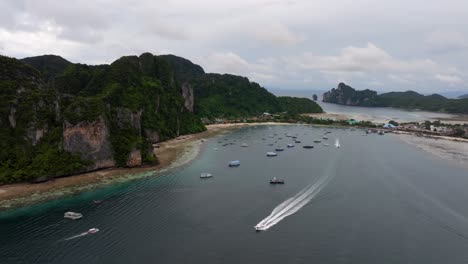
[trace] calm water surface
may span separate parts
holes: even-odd
[[[158,177],[152,177],[87,193],[73,197],[0,214],[0,263],[244,263],[468,263],[468,174],[465,169],[428,155],[390,135],[380,136],[376,135],[364,136],[360,130],[329,129],[330,146],[311,142],[323,135],[323,129],[304,126],[264,126],[241,129],[230,135],[209,139],[198,159],[187,166]],[[256,233],[252,227],[269,215],[275,207],[296,194],[305,187],[324,178],[330,179],[322,190],[307,204],[266,231]],[[77,221],[63,219],[63,213],[69,210],[81,212],[85,217]],[[285,146],[292,141],[284,133],[297,134],[302,143],[292,149]],[[100,228],[100,232],[69,240],[65,239],[84,232],[92,227]],[[269,158],[264,154],[277,146],[286,148],[277,157]],[[285,185],[269,185],[269,179],[274,176],[287,180]],[[227,162],[236,159],[240,159],[241,167],[227,168]],[[199,174],[203,172],[211,172],[215,177],[201,181]],[[339,138],[342,147],[338,149],[333,146],[335,138]],[[308,142],[316,147],[309,150],[300,147]],[[94,199],[103,199],[103,204],[93,204]],[[239,146],[242,142],[250,144],[246,149]],[[225,142],[232,142],[236,145],[220,146]],[[277,133],[273,139],[267,135]]]

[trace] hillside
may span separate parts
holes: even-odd
[[[174,77],[174,71],[167,62],[148,53],[138,56],[123,57],[109,65],[99,66],[91,66],[71,63],[62,70],[48,64],[47,59],[51,59],[50,64],[54,65],[58,61],[56,57],[48,57],[42,58],[37,70],[14,58],[0,57],[0,136],[0,145],[3,150],[0,156],[0,183],[30,180],[40,176],[57,176],[115,166],[135,166],[156,161],[150,144],[183,134],[198,132],[205,129],[200,120],[184,105],[193,105],[193,99],[182,95],[193,93],[191,85],[177,86]],[[54,81],[47,83],[41,71]],[[24,61],[36,61],[28,58]]]
[[[343,83],[339,83],[336,89],[334,88],[327,92],[323,93],[323,101],[326,102],[345,105],[356,106],[376,106],[377,92],[367,89],[362,91],[358,91],[347,85]]]
[[[461,95],[456,98],[460,99],[464,99],[468,98],[468,94],[463,94],[465,95]]]
[[[0,155],[0,184],[31,180],[41,177],[54,177],[116,166],[130,167],[157,162],[150,144],[185,134],[199,132],[205,129],[199,118],[255,116],[265,112],[322,112],[321,108],[313,101],[296,98],[278,98],[259,85],[244,77],[225,74],[206,74],[201,67],[183,58],[172,55],[155,56],[149,53],[144,53],[139,56],[124,56],[109,65],[89,65],[72,63],[58,56],[48,55],[26,58],[21,60],[0,56],[0,146],[3,150]]]
[[[337,88],[325,93],[322,101],[326,102],[354,106],[395,107],[393,108],[413,109],[438,112],[457,113],[468,114],[468,99],[449,99],[437,94],[428,95],[426,96],[413,91],[384,93],[379,95],[374,91],[368,90],[359,91],[354,89],[349,86],[340,83]]]
[[[281,109],[286,112],[289,112],[290,114],[311,113],[321,113],[324,111],[323,110],[318,104],[311,100],[307,98],[299,98],[286,96],[282,96],[277,98]]]
[[[31,66],[39,71],[46,80],[53,78],[60,74],[72,63],[65,59],[59,56],[53,55],[41,55],[43,56],[38,56],[21,59],[21,61]]]

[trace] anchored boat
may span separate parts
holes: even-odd
[[[270,180],[270,184],[284,184],[284,180],[282,179],[278,179],[275,177],[274,177]]]
[[[277,156],[277,153],[273,152],[268,152],[265,154],[269,157],[272,157]]]
[[[201,173],[200,178],[211,178],[212,176],[212,174],[210,173]]]
[[[66,218],[74,220],[80,219],[84,216],[80,213],[72,212],[67,212],[64,214],[64,218]]]
[[[229,163],[229,167],[233,167],[240,166],[240,161],[238,160],[233,160],[235,161],[230,161]]]

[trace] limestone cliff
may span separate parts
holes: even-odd
[[[190,83],[186,82],[184,82],[181,87],[182,92],[182,96],[184,99],[184,106],[186,109],[187,110],[192,113],[194,112],[194,93],[193,88]]]
[[[345,105],[352,106],[374,106],[376,102],[377,96],[377,92],[368,89],[360,91],[358,91],[347,85],[343,83],[339,83],[337,87],[332,89],[329,91],[324,93],[322,101],[325,102]]]
[[[115,162],[113,158],[112,147],[109,140],[109,129],[103,116],[99,116],[95,121],[83,121],[74,125],[65,120],[63,130],[63,148],[67,151],[78,154],[84,159],[93,161],[91,165],[86,169],[91,170],[103,168],[107,168],[115,166]]]

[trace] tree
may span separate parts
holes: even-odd
[[[452,131],[451,136],[458,137],[463,137],[465,134],[465,130],[461,128],[455,128],[453,132]]]
[[[392,125],[397,126],[399,125],[399,123],[393,120],[390,120],[388,123]]]
[[[312,97],[314,101],[317,101],[318,99],[317,95],[315,94],[314,93]]]

